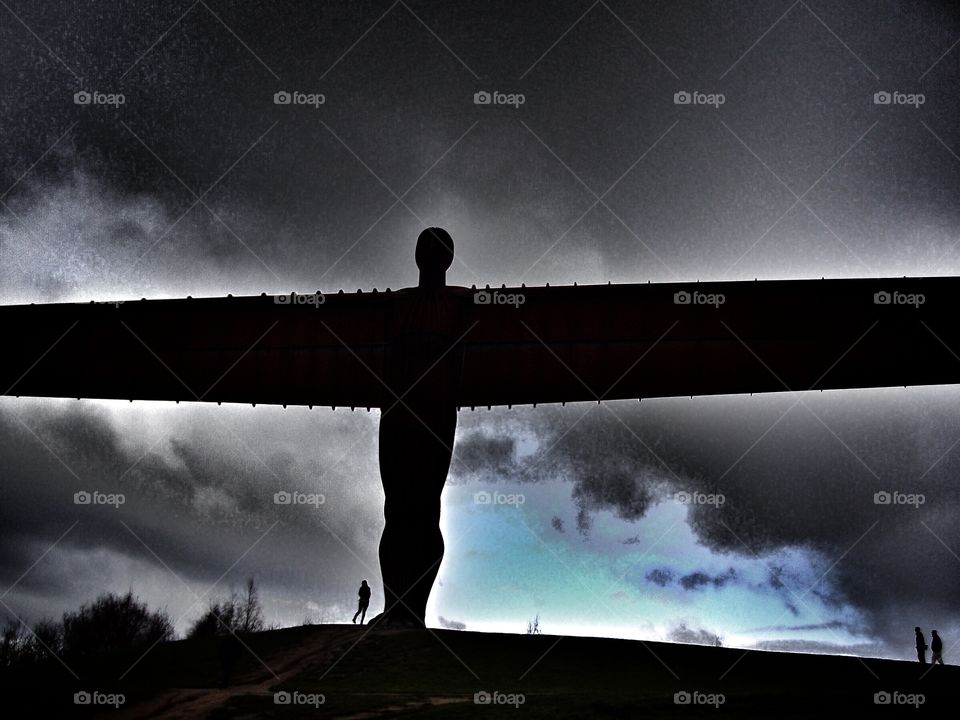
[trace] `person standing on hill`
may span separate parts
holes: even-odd
[[[927,645],[922,631],[920,627],[915,627],[916,646],[918,661],[923,665],[927,665],[926,655]]]
[[[355,623],[358,615],[360,616],[360,624],[362,625],[365,618],[365,614],[368,608],[371,592],[366,580],[362,580],[362,583],[358,591],[359,601],[358,609],[353,617],[352,622]]]
[[[931,650],[932,652],[931,663],[944,665],[942,657],[942,642],[936,630],[932,630]]]

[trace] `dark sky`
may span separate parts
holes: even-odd
[[[413,244],[424,225],[446,226],[458,245],[449,283],[570,283],[960,274],[960,46],[960,12],[949,2],[421,2],[4,2],[0,2],[0,303],[399,287],[416,283]],[[615,614],[598,633],[690,640],[717,631],[736,644],[909,656],[914,624],[940,628],[949,646],[960,634],[955,602],[960,587],[955,392],[952,388],[776,396],[504,411],[461,416],[456,462],[444,503],[448,550],[433,612],[474,627],[522,627],[538,611],[559,632],[587,631],[596,624],[581,586],[608,582]],[[255,572],[275,622],[344,618],[359,576],[376,577],[382,499],[376,469],[376,414],[5,399],[0,405],[3,482],[0,609],[34,619],[86,602],[102,590],[133,588],[186,623],[200,611],[189,604],[216,582],[214,596]],[[531,498],[515,515],[482,515],[467,499],[479,487],[511,488]],[[298,487],[325,494],[323,507],[278,509],[269,499],[279,489]],[[78,508],[72,493],[97,488],[126,494],[123,508]],[[673,493],[694,490],[726,495],[722,508],[675,507]],[[872,494],[883,490],[925,494],[921,507],[877,507]],[[480,91],[524,95],[522,106],[474,104]],[[324,95],[322,105],[274,104],[280,91]],[[123,95],[123,105],[75,104],[77,92]],[[685,533],[644,552],[676,514]],[[676,104],[682,92],[722,97],[722,104]],[[532,537],[550,571],[530,568]],[[473,519],[480,528],[461,540],[452,525]],[[469,598],[463,587],[491,587]]]

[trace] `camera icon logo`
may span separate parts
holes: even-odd
[[[486,691],[479,691],[474,694],[474,703],[478,705],[487,705],[492,703],[492,697],[490,693]]]
[[[674,94],[674,104],[679,105],[686,105],[691,104],[692,98],[691,94],[687,91],[679,91]]]
[[[892,697],[890,693],[886,691],[880,691],[874,694],[874,703],[880,705],[889,705],[892,701]]]
[[[274,494],[274,503],[280,505],[287,505],[291,504],[293,495],[287,491],[280,491]]]
[[[482,505],[486,505],[492,503],[492,497],[490,493],[486,491],[481,491],[474,494],[474,500],[475,504]]]
[[[74,704],[79,705],[87,705],[91,704],[92,700],[91,694],[87,691],[79,691],[74,694],[73,699]]]
[[[891,294],[886,291],[880,291],[874,294],[874,304],[881,305],[887,305],[891,304],[892,298]]]
[[[690,693],[686,691],[680,691],[674,694],[674,703],[680,705],[689,705],[692,701],[692,697]]]
[[[691,304],[692,297],[690,293],[686,291],[680,291],[674,294],[674,304],[682,305],[686,305]]]
[[[92,498],[91,493],[85,491],[80,491],[74,494],[74,503],[78,505],[86,505],[91,504]]]
[[[292,103],[292,97],[290,93],[286,91],[279,91],[274,94],[273,99],[274,104],[279,105],[287,105]]]
[[[91,104],[92,100],[92,94],[86,91],[79,91],[74,94],[73,99],[75,104],[80,105],[87,105]]]
[[[890,93],[886,91],[879,91],[874,94],[874,104],[879,105],[889,105],[892,101],[892,97]]]
[[[491,304],[491,294],[487,292],[478,292],[474,294],[474,304],[483,305]]]
[[[892,500],[892,496],[890,492],[886,491],[880,491],[874,494],[874,503],[878,505],[887,505],[891,504]]]
[[[479,91],[473,94],[473,101],[475,105],[488,105],[492,103],[492,95],[487,91]]]
[[[291,704],[292,698],[291,694],[287,691],[279,691],[274,693],[274,704],[281,705],[287,705]]]

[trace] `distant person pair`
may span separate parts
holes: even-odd
[[[942,641],[936,629],[931,631],[932,638],[930,646],[931,654],[931,663],[945,665],[942,656]],[[926,652],[928,648],[924,635],[920,627],[915,627],[916,645],[918,660],[922,665],[927,665]]]

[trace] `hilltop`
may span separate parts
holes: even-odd
[[[51,663],[43,677],[6,677],[5,698],[28,699],[32,715],[39,709],[53,709],[60,715],[177,718],[333,717],[362,719],[406,716],[422,718],[491,717],[558,718],[708,717],[806,717],[823,710],[862,713],[916,711],[910,703],[922,701],[921,711],[950,707],[958,696],[960,672],[956,667],[935,667],[925,677],[918,663],[837,656],[792,654],[614,639],[528,635],[485,634],[462,631],[339,625],[316,625],[261,632],[244,638],[229,684],[221,688],[218,639],[184,640],[162,644],[148,653],[118,683],[117,679],[137,658],[118,657],[107,666],[80,668],[81,682],[76,682],[61,666]],[[123,693],[125,702],[118,708],[74,705],[74,692]],[[876,693],[888,693],[891,707],[875,704]],[[288,704],[276,704],[275,693],[284,693]]]

